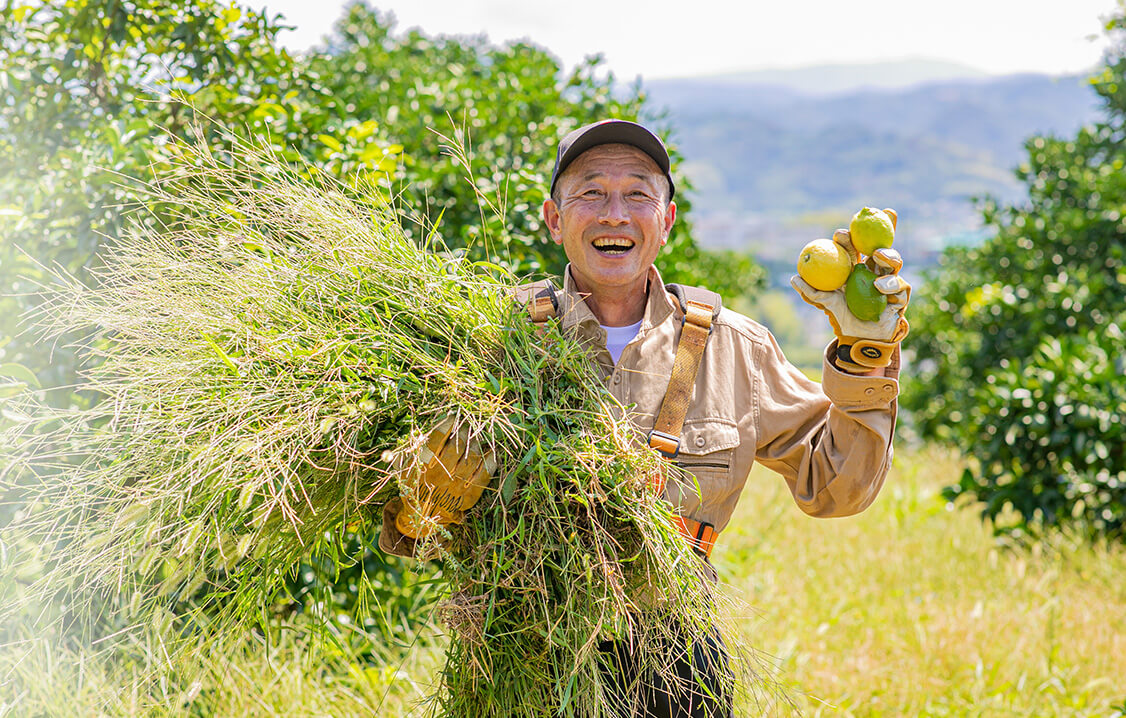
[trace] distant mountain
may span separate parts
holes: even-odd
[[[807,239],[827,235],[864,203],[896,208],[905,220],[901,231],[903,254],[916,253],[918,261],[953,235],[965,240],[979,230],[980,220],[970,198],[988,194],[1007,200],[1019,199],[1021,188],[1012,170],[1024,158],[1023,142],[1033,134],[1070,135],[1099,116],[1099,100],[1082,77],[1034,75],[984,76],[967,68],[930,63],[848,66],[704,78],[650,81],[644,84],[654,107],[665,107],[674,130],[672,141],[684,159],[682,167],[696,189],[691,194],[699,237],[705,245],[749,248],[768,261],[775,256],[787,263]]]
[[[957,79],[986,78],[988,73],[962,64],[923,58],[907,58],[893,62],[817,65],[794,68],[771,69],[714,75],[688,79],[652,79],[645,85],[660,97],[672,101],[676,92],[705,85],[713,87],[770,86],[800,94],[823,95],[866,89],[897,89],[929,82]]]

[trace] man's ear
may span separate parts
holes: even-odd
[[[670,200],[665,211],[664,221],[663,225],[664,231],[664,236],[661,242],[661,246],[664,246],[675,221],[676,213],[677,208],[675,202]]]
[[[544,201],[542,209],[542,214],[544,222],[548,229],[552,239],[557,244],[562,244],[561,225],[561,221],[560,214],[554,200],[549,198]]]

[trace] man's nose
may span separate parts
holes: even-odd
[[[629,222],[629,217],[624,198],[618,193],[610,193],[605,202],[599,220],[603,223],[615,226]]]

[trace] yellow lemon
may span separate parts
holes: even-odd
[[[841,287],[847,280],[852,268],[852,263],[847,251],[838,243],[829,239],[817,239],[808,243],[800,252],[797,267],[798,272],[802,279],[816,289],[823,291],[832,291]]]
[[[865,255],[870,255],[878,249],[891,247],[894,240],[895,227],[892,219],[887,212],[870,207],[864,207],[853,216],[849,226],[849,231],[853,244],[859,252]]]

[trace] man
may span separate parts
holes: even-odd
[[[587,345],[611,393],[632,412],[631,418],[653,447],[691,473],[696,482],[670,480],[663,493],[683,519],[686,538],[705,560],[730,519],[753,462],[757,461],[781,474],[802,511],[817,517],[845,516],[863,510],[875,499],[890,465],[897,396],[898,343],[908,328],[902,316],[910,288],[897,275],[901,262],[894,251],[881,251],[873,264],[887,277],[880,285],[890,302],[879,322],[858,322],[845,314],[843,291],[819,292],[795,278],[795,285],[805,298],[828,312],[838,338],[826,350],[820,387],[787,362],[772,335],[756,321],[719,307],[719,297],[689,288],[668,292],[654,264],[676,220],[676,207],[668,153],[658,137],[636,123],[610,119],[574,130],[560,141],[548,199],[543,204],[543,218],[553,240],[562,246],[569,261],[560,292],[536,286],[532,313],[548,305],[563,329]],[[731,714],[730,695],[675,696],[658,690],[646,698],[650,715],[689,716]],[[413,552],[411,521],[398,520],[401,506],[388,504],[380,546],[397,553]],[[715,672],[725,670],[725,654],[718,637],[702,637],[692,652]],[[481,495],[475,489],[465,501],[450,503],[448,517],[453,521]],[[629,655],[619,646],[611,646],[624,672],[629,673]],[[853,253],[846,231],[833,237]],[[851,351],[852,346],[865,346],[872,358]],[[445,435],[432,448],[438,455]]]

